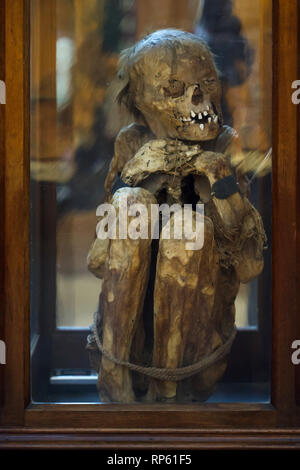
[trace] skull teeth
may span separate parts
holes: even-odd
[[[213,105],[212,104],[202,105],[202,111],[198,112],[197,112],[193,110],[190,111],[190,115],[187,117],[182,117],[184,116],[179,117],[180,121],[186,124],[187,126],[187,123],[194,124],[198,124],[202,132],[205,128],[205,125],[211,125],[212,123],[217,124],[219,120],[219,118],[214,109]]]
[[[192,110],[189,115],[193,117],[182,117],[184,116],[179,117],[180,121],[186,123],[190,122],[192,124],[198,124],[203,131],[205,124],[211,124],[213,121],[216,125],[219,119],[217,114],[216,116],[213,111],[211,113],[207,113],[206,111],[201,112],[197,114]],[[202,128],[203,125],[203,130]]]

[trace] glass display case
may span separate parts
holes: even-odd
[[[53,444],[41,433],[50,426],[54,441],[61,447],[61,433],[71,445],[80,445],[80,433],[103,448],[106,434],[114,441],[120,433],[124,446],[132,434],[137,445],[141,444],[136,430],[142,431],[145,448],[153,437],[162,444],[204,447],[208,436],[213,446],[254,441],[259,435],[261,447],[271,445],[278,437],[287,446],[291,435],[300,446],[300,383],[299,368],[291,360],[293,342],[299,338],[296,246],[298,242],[297,200],[299,125],[299,110],[292,100],[292,84],[299,70],[298,37],[299,6],[296,1],[248,0],[157,1],[123,0],[28,0],[20,2],[14,0],[1,2],[1,37],[5,38],[5,60],[0,63],[7,90],[6,108],[0,107],[5,129],[0,129],[0,149],[5,155],[0,173],[3,193],[1,214],[3,228],[1,253],[5,268],[1,281],[4,312],[0,325],[0,332],[7,347],[7,364],[1,368],[1,436],[13,444],[16,435],[28,433],[48,448]],[[153,203],[204,206],[204,243],[199,250],[187,255],[177,240],[162,242],[162,227],[157,240],[101,241],[102,265],[91,266],[91,256],[95,256],[101,205],[111,203],[123,194],[139,194]],[[157,166],[150,176],[152,162],[142,167],[145,151]],[[192,367],[201,367],[189,375],[174,379],[172,373],[189,374]],[[203,63],[193,69],[195,60],[210,62],[208,74]],[[175,116],[176,124],[164,120],[163,113]],[[169,48],[172,52],[171,73],[168,68]],[[158,163],[161,148],[164,156],[162,167]],[[153,46],[151,60],[146,56]],[[123,86],[124,74],[130,78]],[[194,394],[195,382],[200,391]],[[149,44],[141,42],[150,36]]]
[[[97,305],[103,279],[96,278],[88,270],[86,258],[96,230],[96,208],[103,202],[105,193],[104,184],[114,152],[114,143],[121,128],[137,120],[116,103],[114,91],[119,53],[153,30],[175,27],[183,28],[206,41],[214,55],[223,91],[221,104],[225,129],[234,128],[239,135],[241,151],[247,165],[247,177],[252,180],[247,189],[247,196],[261,215],[268,239],[264,251],[264,270],[252,282],[240,283],[235,301],[237,333],[226,374],[208,402],[269,402],[271,330],[271,308],[272,196],[270,150],[272,142],[272,2],[222,2],[177,2],[178,11],[167,10],[156,18],[152,5],[141,2],[90,2],[88,6],[82,1],[51,0],[44,3],[33,1],[31,7],[31,137],[30,141],[31,197],[31,268],[32,361],[32,399],[37,402],[99,402],[96,384],[98,370],[92,370],[85,344]],[[150,279],[144,304],[145,342],[150,342],[153,317],[152,304]],[[201,298],[195,306],[201,317]],[[125,185],[119,177],[118,186]],[[121,288],[116,286],[116,296]],[[181,308],[188,309],[186,302]],[[259,177],[254,176],[258,168]]]

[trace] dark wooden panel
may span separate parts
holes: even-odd
[[[4,408],[1,414],[2,423],[17,424],[22,424],[24,416],[24,408],[29,400],[29,248],[29,98],[29,30],[28,1],[6,0],[5,5],[6,24],[5,29],[6,52],[5,57],[6,99],[5,114],[5,185],[0,188],[3,192],[2,196],[5,204],[4,225],[4,290],[5,294],[4,311],[5,316],[4,337],[7,347],[7,363],[4,369]]]
[[[273,60],[274,68],[273,99],[273,234],[273,292],[272,381],[272,400],[275,406],[280,412],[280,422],[287,424],[293,423],[293,411],[295,407],[295,369],[291,361],[291,345],[296,333],[297,309],[296,303],[297,293],[296,237],[297,217],[297,110],[291,99],[291,85],[297,75],[298,51],[298,10],[299,2],[295,0],[284,1],[276,0],[274,4],[274,55]]]
[[[6,429],[0,437],[0,448],[17,449],[25,449],[29,448],[38,449],[108,449],[116,450],[121,449],[147,449],[151,450],[164,449],[180,449],[184,450],[203,449],[300,449],[300,430],[288,430],[284,429],[272,430],[264,428],[242,429],[210,429],[204,428],[196,432],[189,429],[184,430],[176,428],[171,431],[163,430],[149,430],[146,434],[138,429],[132,430],[121,430],[117,433],[109,430],[100,433],[98,429],[76,430],[67,429],[59,431],[47,428],[42,431],[38,428],[30,428],[26,430],[18,429]]]
[[[3,230],[0,230],[0,307],[1,311],[0,318],[0,340],[4,340],[4,316],[2,312],[4,308],[4,262],[3,264],[4,256],[4,234]],[[0,80],[5,81],[5,0],[0,0]],[[0,105],[0,188],[4,188],[5,176],[4,167],[5,157],[5,105]],[[0,409],[3,405],[4,397],[4,389],[1,385],[4,381],[4,365],[0,365]],[[4,198],[0,196],[0,226],[4,228]]]
[[[297,183],[297,250],[296,254],[297,266],[297,286],[300,286],[300,234],[299,236],[300,228],[300,170],[300,166],[298,162]],[[295,385],[296,391],[296,403],[300,408],[300,365],[298,365],[296,369],[296,381]],[[297,79],[300,80],[300,15],[300,5],[298,11],[298,70]],[[298,289],[297,304],[297,308],[298,314],[296,320],[297,322],[295,330],[298,339],[300,339],[300,316],[299,312],[300,306],[300,289]],[[298,141],[297,145],[298,147],[297,152],[299,160],[300,154],[300,103],[297,107],[297,115]]]
[[[116,433],[118,429],[138,429],[147,431],[157,429],[172,429],[176,428],[184,430],[189,429],[198,430],[207,426],[234,428],[260,425],[261,426],[276,426],[276,412],[271,405],[243,404],[222,404],[178,405],[157,404],[145,405],[124,405],[112,404],[90,405],[45,405],[33,405],[26,412],[25,422],[27,426],[82,428],[89,426],[100,430],[113,429]]]

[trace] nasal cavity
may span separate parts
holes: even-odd
[[[203,94],[199,86],[197,86],[194,91],[192,97],[192,104],[197,105],[203,101]]]

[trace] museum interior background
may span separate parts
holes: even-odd
[[[99,294],[100,282],[87,271],[86,257],[95,233],[96,208],[104,196],[103,184],[113,152],[114,140],[120,128],[131,120],[113,100],[114,78],[120,51],[131,45],[146,34],[160,28],[175,27],[203,36],[215,55],[223,86],[223,107],[225,122],[235,128],[239,133],[244,151],[266,154],[271,146],[272,102],[272,5],[270,0],[88,0],[31,0],[31,223],[32,231],[31,248],[32,382],[33,398],[37,401],[94,401],[93,382],[85,348],[85,340]],[[259,332],[259,336],[246,342],[248,349],[244,362],[235,359],[223,381],[247,384],[243,401],[268,401],[268,389],[263,384],[269,384],[271,292],[271,247],[269,242],[264,273],[259,279],[241,287],[236,303],[236,323],[242,334]],[[268,238],[271,239],[271,175],[266,176],[252,184],[251,200],[262,214]],[[226,400],[233,401],[241,398],[231,391]],[[73,387],[73,392],[67,396],[68,388]],[[249,384],[257,384],[257,388],[251,388]],[[59,388],[59,383],[64,384],[66,388]],[[242,373],[244,367],[249,373]]]

